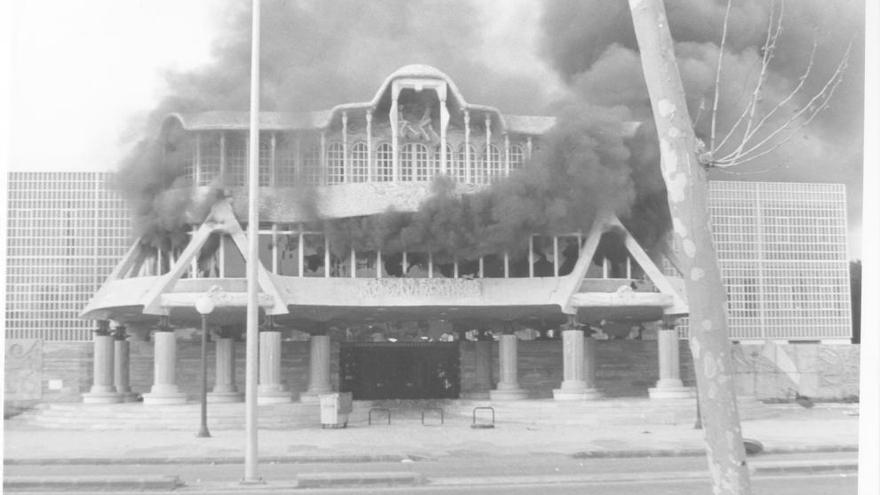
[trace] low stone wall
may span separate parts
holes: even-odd
[[[738,394],[763,399],[792,399],[796,393],[819,400],[851,400],[859,395],[859,345],[787,344],[734,344],[735,379]],[[12,411],[41,402],[68,402],[81,400],[81,395],[91,387],[93,343],[87,342],[44,342],[36,340],[8,340],[6,346],[5,411]],[[596,342],[596,385],[606,397],[647,396],[648,388],[653,387],[658,377],[656,340],[611,340]],[[520,341],[518,345],[520,385],[534,398],[549,398],[562,381],[562,342],[557,340],[544,341]],[[297,394],[307,390],[309,369],[309,341],[285,341],[282,352],[282,380],[289,390]],[[200,340],[178,339],[177,384],[194,400],[199,394]],[[153,380],[153,342],[131,341],[131,388],[138,393],[149,392]],[[463,342],[460,347],[462,393],[475,390],[474,342]],[[681,343],[681,376],[686,386],[694,383],[693,367],[686,341]],[[236,383],[243,392],[245,376],[245,343],[236,342]],[[339,385],[339,343],[333,341],[331,349],[331,384]],[[214,345],[208,344],[208,386],[214,383]],[[492,375],[494,384],[498,376],[498,344],[492,343]]]
[[[859,345],[825,345],[812,343],[794,344],[767,344],[742,344],[733,346],[733,355],[735,363],[737,391],[742,395],[752,395],[759,399],[791,399],[797,394],[820,400],[851,400],[859,396]]]

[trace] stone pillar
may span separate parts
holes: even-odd
[[[230,336],[222,333],[215,339],[215,384],[213,390],[207,394],[208,401],[212,403],[218,403],[243,402],[243,394],[239,392],[235,384],[235,344],[234,339]]]
[[[132,402],[136,400],[137,395],[131,390],[130,383],[130,344],[127,339],[124,326],[119,326],[114,336],[114,382],[116,390],[122,402]]]
[[[331,347],[330,337],[327,335],[316,334],[311,336],[310,340],[309,383],[307,391],[300,396],[300,402],[313,403],[318,402],[320,394],[324,394],[332,392],[332,387],[330,381]]]
[[[517,339],[516,335],[506,330],[499,340],[499,381],[495,390],[490,390],[490,400],[511,400],[524,399],[528,396],[527,392],[520,387],[518,382],[517,365]]]
[[[560,388],[553,391],[554,400],[590,400],[597,399],[601,396],[594,387],[595,365],[595,347],[592,337],[584,337],[584,332],[580,329],[566,329],[562,332],[563,358],[563,380]],[[589,382],[586,380],[589,375]]]
[[[258,404],[288,403],[292,401],[291,395],[281,382],[281,331],[270,330],[259,331],[259,371]]]
[[[121,401],[120,397],[117,393],[114,383],[114,338],[109,332],[109,322],[100,321],[98,328],[94,334],[93,373],[93,384],[89,392],[82,395],[84,403],[116,403]]]
[[[186,394],[180,392],[175,382],[176,352],[176,338],[173,330],[155,331],[153,335],[154,345],[154,383],[150,392],[143,395],[145,405],[184,404],[187,399]]]
[[[680,378],[679,359],[679,342],[677,331],[669,325],[665,325],[657,333],[659,377],[656,387],[649,389],[649,396],[653,399],[677,399],[694,397],[694,390],[690,387],[684,387]]]

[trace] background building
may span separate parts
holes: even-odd
[[[8,172],[7,239],[6,307],[5,324],[7,339],[39,339],[51,341],[76,341],[91,340],[94,324],[76,317],[131,244],[130,214],[126,204],[106,183],[112,174],[97,172]]]

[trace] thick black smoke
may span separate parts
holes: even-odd
[[[759,111],[769,111],[797,85],[809,64],[811,48],[817,44],[814,65],[801,93],[771,120],[768,129],[775,129],[822,88],[844,56],[850,41],[853,45],[842,80],[828,108],[784,146],[758,160],[733,169],[715,171],[710,177],[743,180],[778,180],[844,182],[848,185],[851,221],[859,222],[862,172],[863,113],[864,3],[857,0],[800,0],[781,3],[768,0],[734,0],[730,14],[721,81],[717,135],[722,138],[740,114],[757,81],[769,17],[783,7],[783,29],[766,80]],[[597,105],[626,105],[638,116],[650,118],[650,107],[627,3],[598,0],[565,0],[548,2],[542,19],[543,52],[577,96]],[[727,0],[666,0],[666,8],[691,115],[699,138],[709,141],[716,66]]]
[[[570,103],[559,117],[558,123],[543,139],[541,148],[523,170],[479,193],[457,196],[451,183],[444,180],[436,182],[434,194],[413,214],[394,212],[367,217],[328,221],[324,226],[336,255],[343,256],[353,247],[360,251],[381,249],[385,252],[413,251],[432,252],[440,263],[454,258],[467,259],[507,251],[516,257],[526,248],[525,241],[530,234],[554,235],[588,231],[598,211],[604,209],[622,216],[642,243],[652,247],[669,226],[664,189],[650,141],[652,132],[649,127],[631,136],[627,129],[632,116],[625,107],[606,108]]]
[[[469,100],[499,107],[509,112],[536,113],[543,109],[539,80],[511,75],[482,61],[480,50],[483,43],[480,12],[465,0],[435,2],[428,0],[374,0],[295,1],[267,0],[262,4],[261,71],[261,109],[265,111],[309,111],[327,109],[339,103],[370,100],[386,76],[403,65],[418,63],[433,65],[451,74]],[[191,112],[215,110],[247,110],[249,102],[250,41],[250,2],[236,2],[225,5],[228,13],[221,37],[213,46],[213,62],[197,70],[167,73],[167,95],[149,115],[143,138],[120,165],[114,183],[133,204],[135,230],[153,244],[166,244],[182,240],[178,228],[191,220],[183,216],[188,199],[169,191],[183,172],[183,160],[162,162],[162,151],[155,142],[162,121],[170,112]]]

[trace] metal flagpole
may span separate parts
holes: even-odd
[[[259,263],[258,242],[259,210],[258,194],[259,190],[258,175],[259,161],[259,110],[260,88],[259,83],[260,61],[260,0],[252,0],[252,34],[249,143],[248,188],[248,228],[247,289],[248,295],[246,337],[246,401],[245,423],[246,437],[245,460],[245,471],[242,483],[248,484],[263,483],[257,471],[258,463],[258,435],[257,394],[259,334],[258,325],[258,276],[257,263]]]

